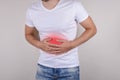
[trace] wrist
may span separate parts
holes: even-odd
[[[73,40],[74,41],[70,41],[71,45],[72,48],[76,48],[77,46],[75,41]]]
[[[35,43],[37,48],[39,48],[40,50],[42,43],[41,45],[41,41],[36,41],[36,43]]]
[[[73,40],[72,42],[71,40],[71,46],[74,48],[78,47],[80,45],[78,41],[77,40]]]

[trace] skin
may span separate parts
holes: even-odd
[[[81,45],[82,44],[87,41],[96,34],[97,30],[96,31],[96,27],[93,21],[90,16],[87,18],[87,19],[80,23],[80,25],[86,30],[81,34],[83,35],[81,35],[74,40],[73,41],[63,40],[58,40],[63,43],[60,45],[53,44],[49,43],[50,39],[51,38],[43,39],[45,40],[40,40],[37,35],[39,33],[35,27],[31,27],[27,25],[25,25],[25,37],[28,42],[39,49],[40,49],[51,54],[53,54],[58,55],[63,54],[76,47]],[[49,6],[45,6],[48,7],[50,8],[54,6],[56,5],[51,5],[52,6],[50,7],[49,7],[50,5],[49,3],[51,1],[57,1],[55,0],[50,0],[48,1]],[[47,3],[47,2],[45,3],[46,5]]]
[[[44,6],[45,7],[50,10],[54,8],[55,6],[56,8],[56,6],[60,0],[50,0],[46,2],[44,1],[42,1],[42,3]]]
[[[48,0],[41,0],[45,2],[50,1]]]

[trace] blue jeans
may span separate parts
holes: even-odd
[[[38,67],[36,75],[36,80],[80,80],[80,78],[79,75],[80,77],[79,72],[79,66],[70,68],[52,68],[48,67],[38,64]]]

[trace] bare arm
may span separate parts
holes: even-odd
[[[25,37],[28,42],[34,46],[38,48],[39,48],[40,41],[39,40],[38,36],[38,32],[35,27],[30,27],[26,25],[25,26]]]
[[[77,38],[73,41],[73,46],[75,46],[73,47],[78,46],[87,41],[96,34],[97,30],[95,25],[91,18],[92,17],[89,17],[84,21],[79,24],[86,30],[82,33],[82,35]]]
[[[34,27],[30,27],[26,25],[25,26],[25,37],[28,42],[39,49],[41,49],[46,52],[51,53],[51,49],[53,45],[54,46],[55,45],[51,44],[47,41],[51,40],[48,38],[41,41],[38,36],[38,32],[36,28]]]

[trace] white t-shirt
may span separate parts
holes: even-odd
[[[39,31],[40,39],[42,40],[46,38],[47,37],[52,34],[56,34],[57,36],[61,35],[65,37],[68,40],[74,40],[76,38],[77,30],[77,23],[81,23],[83,21],[88,18],[88,15],[86,11],[82,5],[78,0],[60,0],[56,7],[50,10],[44,7],[41,0],[38,0],[36,3],[32,4],[32,6],[27,10],[26,17],[26,25],[31,26],[29,27],[34,27]],[[78,51],[78,47],[75,48],[63,54],[59,55],[50,54],[41,50],[40,51],[40,55],[38,61],[39,64],[50,67],[57,68],[65,68],[79,66]]]

